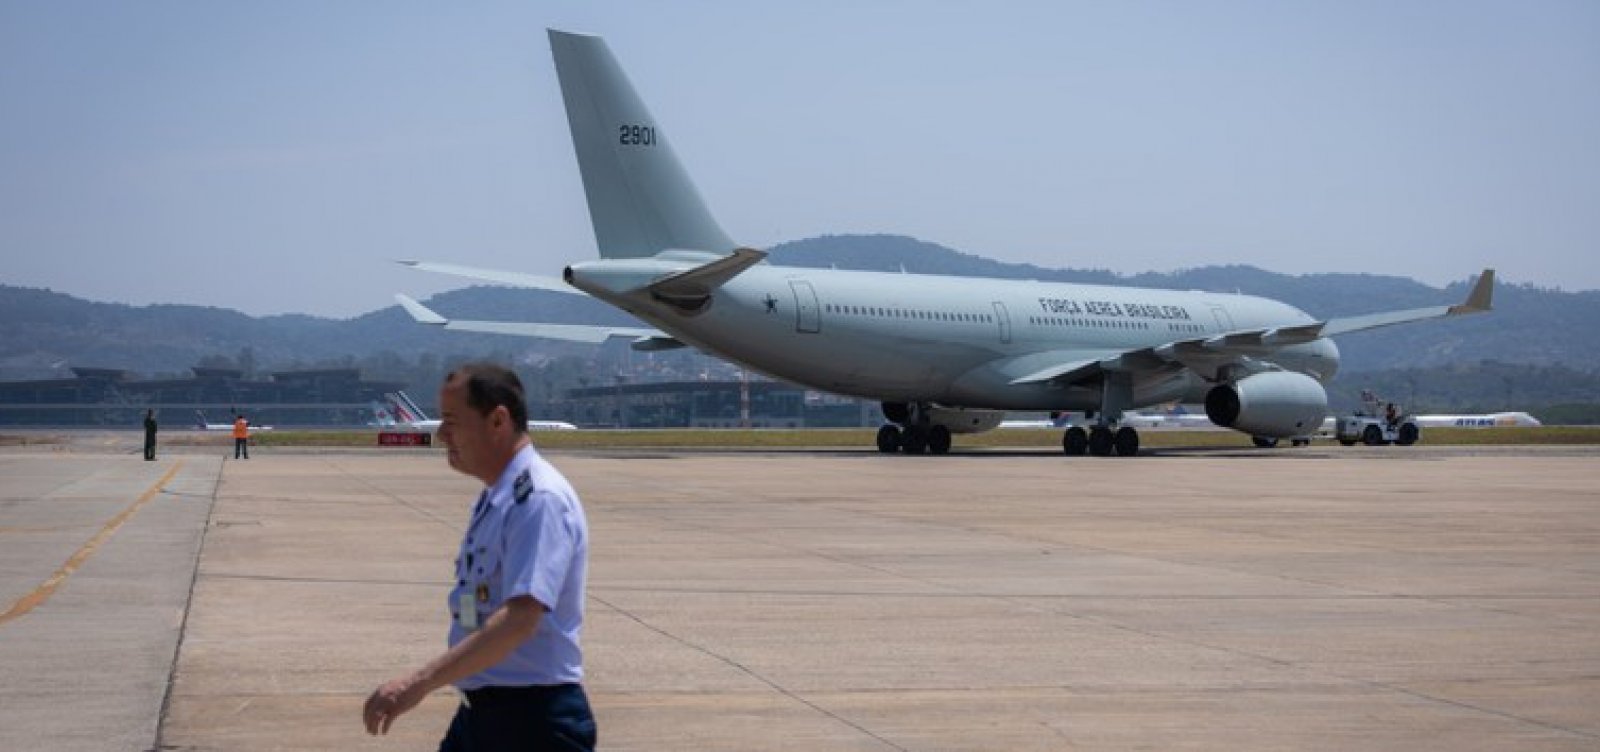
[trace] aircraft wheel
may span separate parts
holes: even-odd
[[[934,455],[943,455],[948,454],[952,443],[951,431],[944,425],[934,425],[927,431],[927,447],[929,452]]]
[[[886,424],[879,428],[876,439],[878,450],[882,453],[894,453],[899,451],[901,444],[901,431],[899,427],[892,424]]]
[[[928,449],[928,431],[922,427],[912,426],[905,429],[902,434],[901,441],[901,447],[904,453],[910,455],[921,455]]]
[[[1368,446],[1379,446],[1384,444],[1382,430],[1376,425],[1368,425],[1364,430],[1362,436],[1363,443]]]
[[[1259,448],[1268,449],[1276,447],[1279,441],[1278,439],[1274,438],[1256,436],[1252,436],[1252,441],[1253,445]]]
[[[1108,427],[1098,426],[1090,430],[1089,437],[1089,452],[1095,456],[1109,456],[1113,453],[1114,441],[1113,435]]]
[[[1417,442],[1420,437],[1420,433],[1417,427],[1414,423],[1405,423],[1399,429],[1397,438],[1395,443],[1402,446],[1408,446]]]
[[[1353,439],[1340,439],[1339,442],[1342,445],[1346,447],[1354,446],[1357,442]]]
[[[1136,456],[1139,450],[1140,440],[1137,432],[1133,427],[1125,426],[1116,430],[1114,438],[1114,447],[1117,455],[1127,457]]]
[[[1292,446],[1297,447],[1302,447],[1311,445],[1310,439],[1306,438],[1297,438],[1292,440]]]
[[[1075,425],[1066,429],[1063,435],[1063,449],[1065,454],[1069,456],[1083,456],[1088,453],[1089,443],[1088,433],[1082,428]]]

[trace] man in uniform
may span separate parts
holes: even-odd
[[[452,468],[486,485],[475,506],[456,560],[456,581],[448,600],[452,620],[448,639],[449,649],[418,670],[382,684],[367,698],[362,715],[369,734],[385,734],[396,718],[416,706],[430,691],[454,683],[464,697],[440,746],[442,752],[465,750],[593,750],[597,729],[580,682],[583,674],[579,639],[583,617],[588,539],[585,515],[576,493],[563,476],[533,449],[526,432],[527,413],[523,387],[513,372],[493,364],[475,363],[462,366],[447,376],[440,394],[441,424],[438,430]]]
[[[148,409],[143,421],[144,433],[144,460],[149,461],[155,460],[156,444],[156,438],[158,426],[153,414],[153,409]]]
[[[233,424],[232,433],[234,440],[234,459],[249,459],[248,450],[248,442],[249,434],[247,418],[242,414],[238,414]]]

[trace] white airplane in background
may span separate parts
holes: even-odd
[[[234,426],[233,422],[225,423],[212,423],[208,422],[202,411],[198,409],[196,411],[196,421],[195,428],[200,430],[215,431],[232,431]],[[247,423],[247,428],[249,432],[273,430],[274,426],[258,425]]]
[[[1527,412],[1516,411],[1481,414],[1423,414],[1406,416],[1406,420],[1415,424],[1420,428],[1472,428],[1476,429],[1541,427],[1543,423]],[[1318,435],[1322,438],[1331,438],[1336,428],[1337,417],[1329,416],[1321,426]]]
[[[388,407],[383,403],[374,400],[369,403],[369,408],[373,414],[373,419],[367,423],[368,426],[381,427],[393,427],[397,425],[397,421]]]
[[[880,401],[889,423],[878,430],[877,446],[882,452],[946,453],[953,434],[993,430],[1010,411],[1094,411],[1095,425],[1064,428],[1062,447],[1068,455],[1136,455],[1140,437],[1124,419],[1132,409],[1172,402],[1204,403],[1211,422],[1262,439],[1309,437],[1328,414],[1325,384],[1340,366],[1334,335],[1415,321],[1489,311],[1494,271],[1483,271],[1464,303],[1322,320],[1279,301],[1246,295],[978,278],[779,267],[765,262],[766,252],[739,246],[719,227],[672,150],[665,129],[653,118],[601,38],[550,30],[549,37],[601,259],[570,264],[559,279],[439,263],[401,262],[417,268],[538,289],[588,293],[649,323],[649,328],[448,320],[402,294],[396,298],[418,322],[450,328],[592,342],[628,336],[639,351],[689,346],[774,377],[820,390]]]
[[[388,393],[384,395],[388,402],[390,414],[394,416],[393,425],[420,430],[435,431],[441,425],[441,420],[429,418],[419,405],[403,391]],[[575,430],[577,426],[567,422],[528,419],[526,423],[526,429],[531,431],[548,430]]]
[[[1538,427],[1543,425],[1540,421],[1528,413],[1520,412],[1500,412],[1485,414],[1428,414],[1412,416],[1412,420],[1421,428],[1443,428],[1447,427],[1478,428]]]

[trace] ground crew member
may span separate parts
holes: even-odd
[[[233,424],[232,433],[234,440],[234,459],[249,459],[248,450],[248,440],[249,436],[248,419],[242,414],[238,414]]]
[[[153,409],[147,409],[147,413],[143,420],[144,434],[144,459],[147,461],[152,461],[156,459],[155,455],[156,437],[158,426],[153,414]]]
[[[582,687],[582,658],[579,642],[583,616],[588,541],[586,519],[577,494],[561,474],[533,449],[526,432],[527,413],[524,390],[515,373],[491,363],[466,364],[447,376],[439,397],[443,420],[438,430],[452,468],[486,485],[473,510],[456,561],[456,581],[447,601],[451,617],[447,650],[418,670],[382,684],[368,698],[362,711],[368,733],[385,734],[396,718],[413,708],[432,690],[454,683],[464,697],[439,748],[443,752],[474,750],[592,750],[596,742],[596,725]]]

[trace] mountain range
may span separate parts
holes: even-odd
[[[588,353],[585,346],[491,335],[448,332],[415,324],[396,305],[345,320],[298,315],[255,317],[222,308],[169,304],[141,306],[87,301],[49,290],[0,285],[0,379],[40,378],[59,373],[63,364],[127,369],[142,374],[176,374],[206,358],[248,351],[261,370],[341,361],[351,362],[385,352],[412,359],[423,353],[472,355],[531,350],[548,357]],[[1285,275],[1249,266],[1207,266],[1167,273],[1118,274],[1096,269],[1056,269],[1001,262],[907,237],[890,235],[835,235],[789,242],[770,249],[772,262],[783,265],[1199,290],[1257,295],[1289,302],[1318,318],[1461,302],[1472,280],[1468,278],[1438,289],[1404,278],[1368,272]],[[1339,338],[1345,372],[1458,366],[1487,360],[1534,366],[1561,366],[1583,372],[1600,370],[1600,291],[1570,292],[1504,283],[1497,285],[1492,314],[1362,332]],[[475,286],[436,295],[424,302],[447,317],[625,325],[638,323],[619,311],[587,297],[521,289]]]

